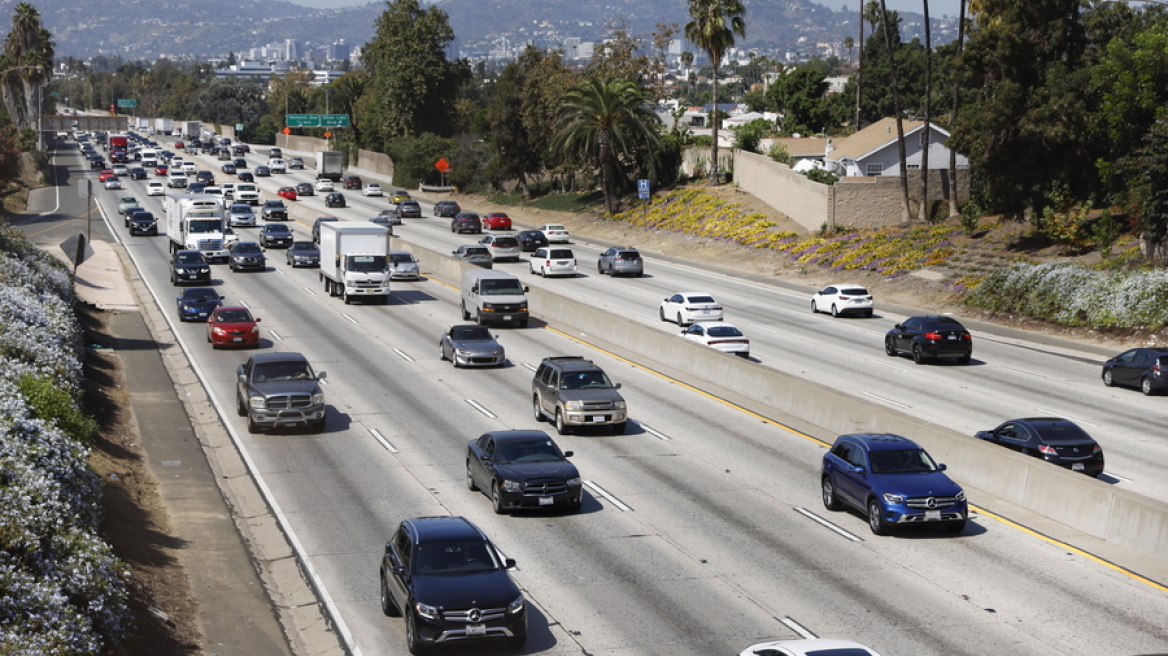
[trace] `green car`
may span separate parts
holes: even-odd
[[[118,208],[118,214],[123,216],[128,208],[141,206],[137,198],[132,196],[126,196],[119,199]]]

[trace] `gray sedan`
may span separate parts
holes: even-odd
[[[232,227],[255,227],[257,222],[255,214],[251,206],[246,204],[232,204],[229,208],[228,213],[229,225]]]
[[[420,279],[420,271],[418,262],[411,253],[403,251],[391,251],[390,256],[391,265],[390,274],[392,280],[403,279],[416,280]]]
[[[503,366],[506,361],[505,350],[490,333],[486,327],[474,324],[454,325],[443,334],[440,343],[440,359],[451,361],[455,367],[484,366]]]

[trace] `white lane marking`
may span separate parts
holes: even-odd
[[[661,320],[657,317],[652,317],[638,314],[634,317],[646,322],[653,323],[657,323]]]
[[[400,349],[394,347],[393,352],[400,356],[403,359],[409,362],[413,362],[416,360],[410,356]]]
[[[1103,473],[1108,476],[1116,479],[1120,481],[1132,484],[1133,480],[1113,473],[1109,471],[1105,470]]]
[[[592,481],[586,480],[582,483],[595,494],[607,500],[622,511],[631,512],[632,508],[622,502],[613,495]]]
[[[899,371],[906,371],[906,368],[903,367],[888,361],[884,359],[870,358],[866,358],[866,361],[876,364],[880,366],[888,368]]]
[[[664,441],[670,441],[673,439],[668,436],[660,432],[641,422],[638,422],[642,429],[657,438]]]
[[[796,512],[847,539],[854,542],[863,542],[862,538],[848,531],[804,508],[795,508]]]
[[[752,329],[756,329],[775,334],[779,334],[779,331],[771,327],[760,324],[754,323],[748,325],[750,325]]]
[[[307,293],[314,296],[316,295],[316,292],[307,287],[302,287],[303,290]]]
[[[286,275],[284,271],[278,268],[275,268],[274,266],[274,270],[280,275]]]
[[[891,405],[906,409],[912,407],[906,404],[900,403],[884,397],[867,392],[863,392],[864,395],[882,401]]]
[[[369,429],[370,434],[387,450],[392,453],[398,453],[398,451],[391,442],[390,442],[375,429]]]
[[[805,639],[811,640],[817,638],[818,636],[787,615],[781,618],[777,618],[780,622]]]
[[[523,363],[523,366],[528,369],[534,372],[535,371],[537,370],[537,367],[528,363]]]
[[[274,330],[269,329],[269,333],[272,337],[278,341],[283,341],[283,337],[278,333]]]
[[[1063,414],[1042,408],[1036,407],[1036,412],[1041,413],[1046,416],[1058,417],[1070,420],[1078,424],[1086,425],[1094,428],[1098,428],[1100,427],[1096,424],[1072,417],[1072,416]]]
[[[241,300],[240,299],[239,304],[249,309],[251,309],[251,305],[245,300]]]
[[[342,313],[342,317],[350,322],[354,324],[357,324],[358,322],[355,318],[349,315]]]
[[[1042,380],[1048,379],[1044,376],[1030,372],[1016,369],[1009,367],[1004,366],[1000,366],[1001,369],[1012,372],[1017,374],[1034,378]]]
[[[478,403],[472,399],[466,399],[465,401],[474,408],[486,416],[492,419],[497,419],[498,417],[493,413],[485,407]]]

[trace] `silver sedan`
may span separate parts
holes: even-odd
[[[440,359],[451,361],[455,367],[484,366],[503,366],[506,361],[505,350],[490,333],[486,327],[474,324],[454,325],[442,335],[440,342]]]

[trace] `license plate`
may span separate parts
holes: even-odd
[[[187,277],[191,279],[195,279],[198,278],[199,274],[187,274]]]
[[[926,521],[937,521],[941,519],[941,514],[939,510],[928,510],[925,515]]]
[[[244,340],[240,337],[235,337],[231,339],[234,342],[241,342]]]
[[[486,628],[485,624],[474,624],[466,626],[466,636],[481,636],[486,634]]]
[[[1073,463],[1071,467],[1072,471],[1083,471],[1085,468],[1084,463]]]
[[[552,497],[539,497],[539,505],[553,505],[554,501]]]
[[[503,318],[504,321],[510,321],[512,320],[512,316],[510,315],[504,315]]]
[[[605,417],[600,415],[595,416],[591,417],[591,421],[594,423],[602,423],[605,421]]]
[[[948,335],[947,338],[949,340],[956,340],[958,336],[954,335]]]

